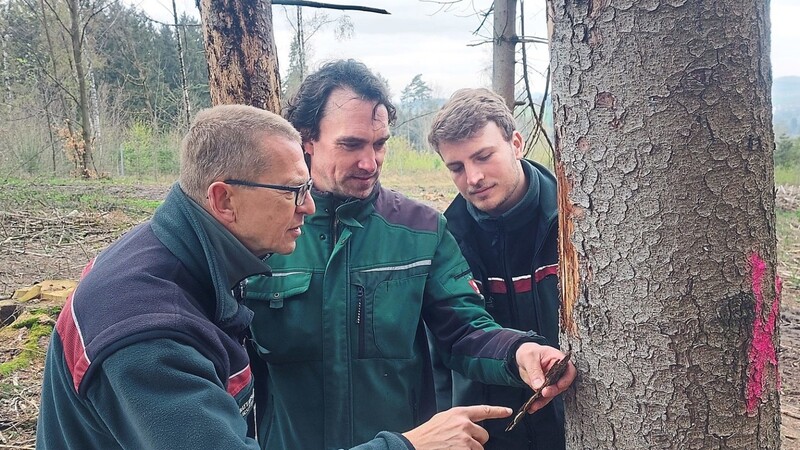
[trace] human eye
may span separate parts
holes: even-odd
[[[354,151],[360,149],[362,145],[362,143],[358,141],[341,141],[339,144],[341,148],[342,148],[348,151]]]
[[[463,171],[463,165],[448,165],[447,167],[450,172],[455,174],[459,173]]]
[[[481,162],[483,162],[487,161],[492,157],[492,153],[488,152],[490,153],[486,153],[478,155],[476,159]]]

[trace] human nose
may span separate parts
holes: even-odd
[[[465,171],[467,183],[472,186],[478,185],[482,181],[483,177],[482,171],[471,165],[467,165],[464,169]]]
[[[377,156],[375,151],[371,149],[366,149],[363,153],[359,159],[358,164],[358,169],[371,174],[375,172],[377,168]]]
[[[312,196],[310,190],[305,193],[305,198],[304,202],[300,205],[296,206],[296,212],[305,215],[312,215],[315,211],[315,204]]]

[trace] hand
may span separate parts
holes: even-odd
[[[517,349],[516,358],[521,379],[529,385],[534,391],[538,391],[545,382],[545,372],[554,364],[566,355],[562,352],[552,347],[531,343],[524,343]],[[567,389],[575,379],[577,371],[571,360],[564,374],[553,384],[542,389],[541,396],[531,406],[528,412],[532,413],[542,408],[556,396]]]
[[[489,438],[488,432],[475,423],[487,419],[502,418],[510,416],[512,412],[510,408],[482,405],[457,407],[436,414],[427,422],[403,434],[412,444],[416,450],[437,450],[441,449],[456,450],[462,449],[481,450]]]

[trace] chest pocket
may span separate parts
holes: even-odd
[[[359,358],[409,359],[415,357],[417,330],[421,322],[421,312],[424,292],[430,261],[426,260],[417,263],[380,269],[374,269],[353,273],[351,279],[353,293],[356,307],[357,347],[356,351]]]
[[[312,279],[312,274],[308,272],[291,272],[275,273],[270,277],[259,277],[249,282],[244,294],[245,303],[255,314],[251,327],[253,337],[257,350],[263,359],[269,362],[290,362],[316,360],[320,359],[321,351],[321,311],[319,299],[314,299],[308,294]]]

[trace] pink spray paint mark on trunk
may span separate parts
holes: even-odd
[[[763,397],[768,362],[775,368],[777,386],[780,386],[776,349],[774,339],[776,324],[779,313],[781,282],[777,277],[775,281],[775,296],[768,316],[764,319],[763,312],[765,304],[763,289],[763,281],[766,270],[766,263],[755,252],[750,258],[752,273],[752,287],[755,298],[755,315],[752,330],[752,340],[748,355],[748,377],[746,389],[746,409],[748,414],[755,414],[759,402]]]

